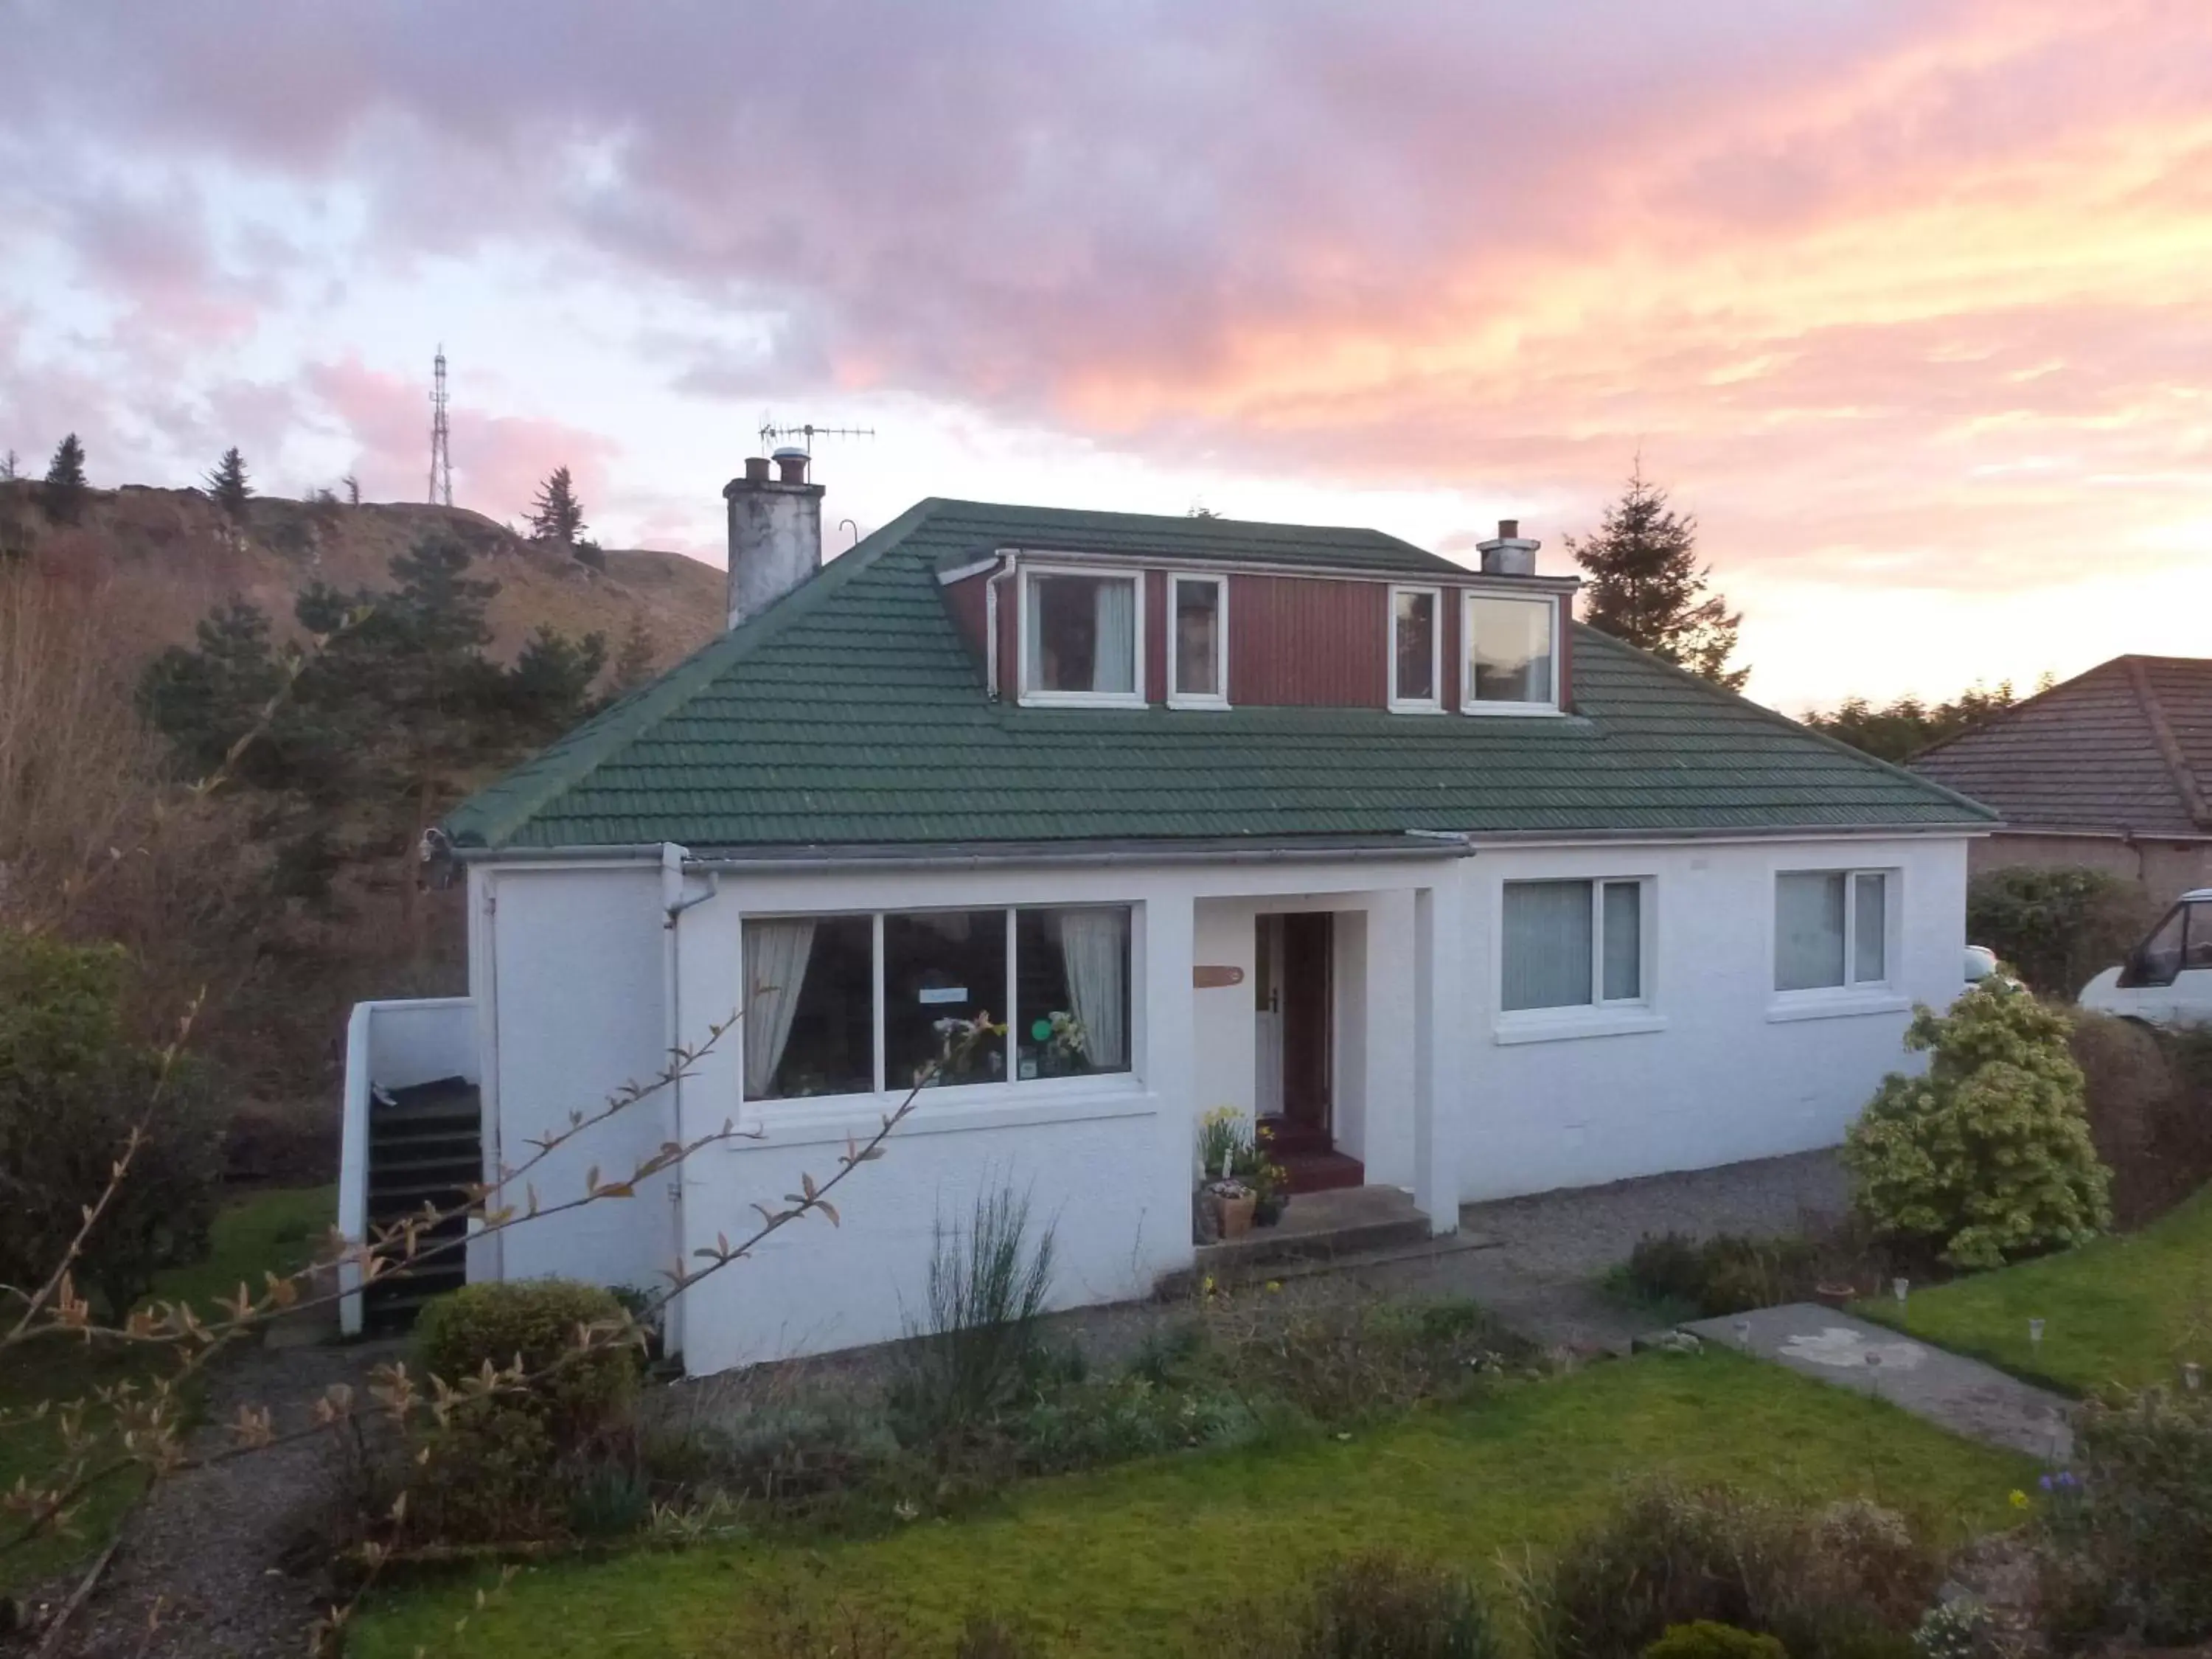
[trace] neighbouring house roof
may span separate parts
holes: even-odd
[[[2113,658],[1925,752],[1911,763],[1915,772],[1996,806],[2013,830],[2066,830],[2157,837],[2212,836],[2212,659],[2130,655]]]
[[[1366,708],[1249,707],[1222,711],[1026,708],[988,699],[983,670],[947,611],[936,574],[1005,547],[1445,575],[1467,569],[1376,532],[1033,508],[926,500],[823,568],[817,576],[462,805],[444,826],[457,848],[544,850],[674,842],[695,849],[1115,840],[1340,838],[1435,832],[1513,834],[1989,827],[1995,815],[1954,793],[1864,756],[1591,630],[1575,629],[1571,716],[1552,719],[1418,718]]]

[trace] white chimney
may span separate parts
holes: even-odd
[[[821,505],[824,487],[806,482],[808,458],[804,450],[784,447],[773,457],[779,476],[771,480],[769,459],[748,458],[743,476],[725,485],[728,519],[727,627],[732,629],[765,609],[815,573],[821,563]]]
[[[1541,544],[1539,540],[1520,537],[1518,520],[1500,520],[1498,538],[1478,544],[1483,574],[1502,575],[1533,575],[1535,572],[1535,555]]]

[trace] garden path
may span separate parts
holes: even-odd
[[[1979,1361],[1945,1351],[1826,1306],[1798,1303],[1683,1326],[1699,1340],[1738,1347],[1826,1382],[1880,1398],[1962,1437],[2041,1458],[2054,1468],[2065,1465],[2073,1454],[2069,1404],[2062,1396],[2025,1382]]]

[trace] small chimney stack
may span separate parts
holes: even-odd
[[[773,457],[779,476],[771,479],[769,458],[747,458],[742,476],[725,486],[728,532],[727,627],[732,629],[763,611],[815,574],[821,563],[821,507],[824,487],[806,482],[807,454],[801,449],[779,449]]]
[[[1535,554],[1541,544],[1539,540],[1520,537],[1518,520],[1503,520],[1498,522],[1498,537],[1478,544],[1483,574],[1496,575],[1524,576],[1535,574]]]

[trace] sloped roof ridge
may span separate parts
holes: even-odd
[[[601,764],[643,738],[769,640],[814,611],[851,580],[900,545],[945,502],[932,496],[917,502],[758,614],[706,643],[660,678],[606,708],[464,804],[463,809],[491,821],[473,825],[462,844],[493,845],[562,795],[586,782]]]
[[[2198,825],[2212,825],[2212,810],[2209,810],[2204,789],[2182,748],[2155,687],[2150,682],[2146,663],[2167,659],[2130,656],[2124,659],[2130,684],[2149,724],[2155,746],[2179,793],[2184,810]]]
[[[1780,727],[1801,739],[1808,739],[1872,769],[1940,796],[1993,823],[2002,816],[1984,805],[1939,782],[1889,762],[1796,720],[1735,690],[1717,684],[1583,621],[1571,624],[1578,635],[1577,650],[1583,640],[1601,641],[1604,647],[1631,653],[1644,663],[1706,694],[1726,700],[1768,725]]]

